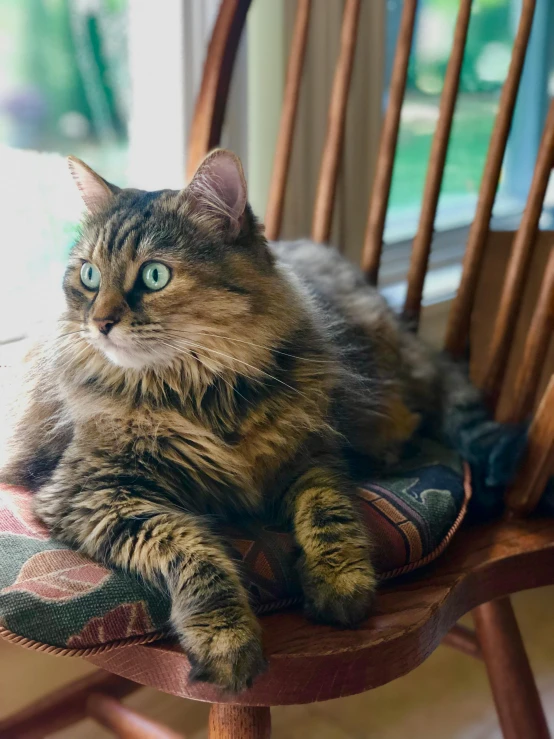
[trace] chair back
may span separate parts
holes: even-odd
[[[478,382],[491,409],[500,420],[518,422],[528,419],[536,407],[530,430],[528,454],[515,485],[507,492],[506,503],[513,512],[528,513],[536,506],[554,466],[554,379],[550,379],[539,403],[538,390],[550,344],[554,322],[554,234],[549,234],[548,257],[541,285],[536,288],[515,377],[510,386],[510,397],[500,406],[511,350],[539,234],[539,221],[554,160],[554,104],[552,100],[543,133],[528,199],[521,223],[514,236],[499,292],[498,305],[486,351],[481,358],[481,370]],[[520,17],[507,75],[503,86],[481,182],[475,217],[469,232],[460,285],[450,311],[444,349],[459,360],[467,356],[470,340],[470,331],[490,233],[490,223],[536,7],[536,0],[522,0]],[[456,103],[473,1],[460,0],[453,41],[440,101],[439,114],[430,153],[418,228],[413,241],[403,316],[414,331],[418,328],[424,287]],[[362,254],[362,267],[370,283],[377,284],[383,246],[383,237],[415,25],[418,0],[404,0],[401,21],[391,78],[388,105],[384,118]],[[234,62],[251,0],[222,0],[210,43],[191,131],[188,170],[190,176],[207,151],[219,144]],[[331,231],[333,211],[345,134],[346,111],[355,52],[361,0],[344,0],[344,11],[312,221],[311,239],[327,243]],[[279,239],[313,0],[298,0],[285,84],[281,117],[265,221],[267,237],[272,240]]]

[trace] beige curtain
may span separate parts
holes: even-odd
[[[362,0],[355,64],[347,113],[346,141],[333,222],[332,241],[354,260],[359,259],[381,123],[384,46],[385,0]],[[285,211],[283,239],[309,235],[318,174],[326,129],[328,105],[340,39],[340,29],[344,0],[314,0],[300,104]],[[248,27],[248,87],[249,125],[248,170],[251,187],[251,199],[258,212],[264,213],[277,131],[285,70],[297,0],[254,0]]]

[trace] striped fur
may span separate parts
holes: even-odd
[[[231,155],[220,151],[207,160],[187,190],[151,193],[113,188],[73,159],[72,166],[90,210],[69,260],[64,282],[67,307],[53,334],[29,358],[28,386],[14,434],[12,457],[2,477],[35,490],[35,510],[59,539],[105,564],[127,570],[171,594],[171,622],[193,665],[192,676],[234,691],[243,689],[264,668],[259,629],[239,573],[217,531],[221,521],[251,516],[290,521],[299,547],[299,568],[309,613],[316,619],[349,626],[366,617],[375,585],[368,540],[353,504],[346,459],[360,452],[371,457],[376,465],[395,461],[404,443],[422,423],[437,424],[446,392],[439,366],[417,339],[405,332],[379,295],[366,285],[360,273],[333,250],[305,242],[269,245],[243,197],[243,171]],[[166,264],[172,275],[165,289],[148,293],[141,281],[141,266],[154,260]],[[95,264],[102,276],[98,292],[85,288],[79,276],[84,260]],[[107,337],[99,332],[96,321],[107,316],[117,323]]]

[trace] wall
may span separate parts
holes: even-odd
[[[352,83],[347,115],[346,143],[335,208],[332,241],[343,249],[354,261],[359,259],[381,122],[382,83],[384,62],[384,34],[385,0],[362,2]],[[309,235],[311,228],[312,212],[326,128],[328,104],[340,39],[340,30],[344,0],[327,0],[313,3],[306,59],[288,189],[285,206],[283,237],[292,238]],[[258,213],[263,214],[268,191],[284,81],[284,74],[296,8],[296,0],[254,0],[248,24],[249,162],[248,170],[251,187],[251,198]]]

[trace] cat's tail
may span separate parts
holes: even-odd
[[[442,407],[442,431],[447,441],[471,466],[473,491],[471,509],[474,517],[488,518],[502,512],[504,490],[513,480],[526,446],[528,423],[516,424],[505,424],[495,421],[486,407],[481,394],[469,380],[466,366],[443,357],[441,365]]]

